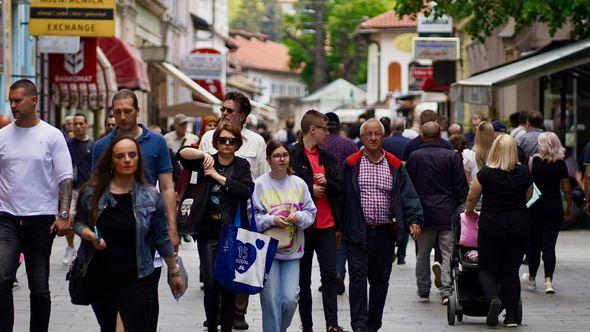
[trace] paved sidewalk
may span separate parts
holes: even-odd
[[[524,313],[524,325],[516,329],[522,331],[590,331],[590,254],[589,248],[590,231],[577,230],[561,232],[558,242],[558,259],[555,283],[557,295],[545,295],[543,291],[532,292],[523,290]],[[387,302],[385,309],[383,331],[481,331],[488,330],[484,318],[465,317],[463,322],[451,327],[446,323],[446,307],[442,306],[436,290],[431,291],[431,303],[417,303],[415,295],[416,290],[414,272],[415,257],[413,245],[409,245],[407,262],[405,266],[394,265]],[[173,299],[164,278],[160,281],[160,308],[159,331],[204,331],[202,324],[205,318],[203,307],[203,293],[200,289],[198,281],[198,261],[196,247],[185,243],[181,247],[181,254],[189,272],[189,290],[177,304]],[[61,262],[65,248],[65,238],[56,238],[52,254],[50,287],[52,294],[52,312],[50,326],[50,331],[99,331],[98,325],[90,307],[75,306],[70,303],[65,276],[67,269]],[[18,272],[18,278],[22,286],[14,292],[16,322],[15,331],[28,331],[29,303],[25,271],[22,267]],[[312,283],[314,306],[313,314],[317,332],[323,330],[324,321],[321,303],[321,294],[316,291],[319,286],[319,271],[316,264]],[[247,320],[250,325],[250,331],[262,331],[261,311],[259,297],[254,295],[250,301],[250,306]],[[340,324],[347,330],[351,330],[348,300],[346,294],[338,298]],[[300,321],[297,313],[289,331],[300,331]],[[520,271],[525,272],[526,266]]]

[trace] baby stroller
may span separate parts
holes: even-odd
[[[455,319],[462,323],[463,315],[478,317],[486,317],[489,309],[489,305],[480,286],[478,275],[478,263],[466,259],[466,253],[471,250],[476,250],[477,248],[460,245],[461,229],[461,214],[464,210],[464,204],[457,209],[452,219],[452,230],[455,238],[452,252],[451,263],[451,283],[453,290],[447,306],[447,319],[449,325],[455,325]],[[520,301],[517,316],[517,323],[521,325],[522,319],[522,301]]]

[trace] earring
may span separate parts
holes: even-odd
[[[113,172],[113,166],[110,166],[109,171],[109,172],[112,176]]]

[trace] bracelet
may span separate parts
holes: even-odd
[[[171,277],[175,277],[180,276],[180,273],[181,269],[179,265],[176,265],[174,269],[168,269],[168,275]]]

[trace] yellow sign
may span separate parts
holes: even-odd
[[[116,0],[32,0],[30,11],[29,29],[31,35],[79,36],[88,37],[113,37],[115,34],[115,14]]]
[[[409,53],[411,52],[412,38],[416,37],[419,35],[416,33],[406,33],[400,35],[395,38],[393,42],[395,48],[401,51]]]

